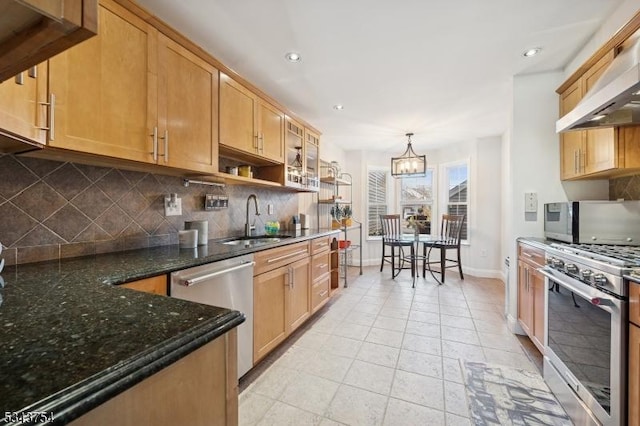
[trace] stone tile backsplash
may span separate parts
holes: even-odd
[[[195,184],[184,187],[182,178],[132,171],[0,154],[0,241],[5,248],[3,256],[8,264],[15,264],[177,243],[177,231],[183,229],[185,220],[207,220],[209,224],[209,238],[219,238],[243,233],[246,213],[246,199],[252,192],[257,195],[261,205],[261,214],[256,221],[257,230],[262,230],[265,222],[271,220],[288,221],[290,217],[298,212],[298,194],[254,187],[229,185],[224,188]],[[204,196],[208,193],[220,193],[224,191],[229,197],[229,208],[212,211],[204,211]],[[183,216],[164,217],[164,196],[175,192],[182,200]],[[274,204],[274,215],[267,215],[267,204]]]
[[[640,175],[632,175],[609,180],[609,199],[612,200],[622,199],[627,200],[640,200]]]

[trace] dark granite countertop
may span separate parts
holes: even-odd
[[[177,246],[166,246],[70,259],[6,267],[2,274],[5,284],[0,293],[0,413],[51,412],[56,423],[63,424],[81,415],[240,324],[244,321],[244,315],[236,311],[131,290],[114,285],[149,277],[338,232],[330,230],[301,233],[276,243],[249,248],[222,244],[214,240],[196,249],[181,249]],[[0,424],[13,424],[5,417]]]

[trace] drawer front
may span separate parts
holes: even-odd
[[[518,248],[518,255],[519,259],[537,266],[541,267],[545,265],[545,255],[544,250],[523,243],[519,243]]]
[[[327,275],[326,277],[316,282],[312,285],[311,298],[311,302],[312,312],[314,312],[322,306],[328,300],[329,296],[330,281],[330,277]]]
[[[253,256],[256,263],[254,269],[254,276],[289,264],[305,258],[309,256],[309,242],[301,242],[258,252]]]
[[[322,238],[317,238],[313,240],[311,240],[311,253],[314,254],[329,250],[330,249],[330,245],[331,237],[320,237]]]
[[[311,277],[312,281],[315,281],[326,274],[330,271],[330,252],[313,255],[311,265]]]
[[[629,320],[639,326],[640,326],[640,284],[629,282]]]

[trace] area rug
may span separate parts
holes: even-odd
[[[462,362],[466,390],[469,402],[471,422],[475,425],[551,425],[555,426],[573,425],[570,419],[549,389],[540,375],[532,372],[496,365],[474,362]]]

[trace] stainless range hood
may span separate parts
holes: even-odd
[[[569,131],[631,125],[640,125],[640,30],[631,36],[622,46],[620,52],[591,89],[578,104],[575,108],[556,122],[556,129],[557,133]]]

